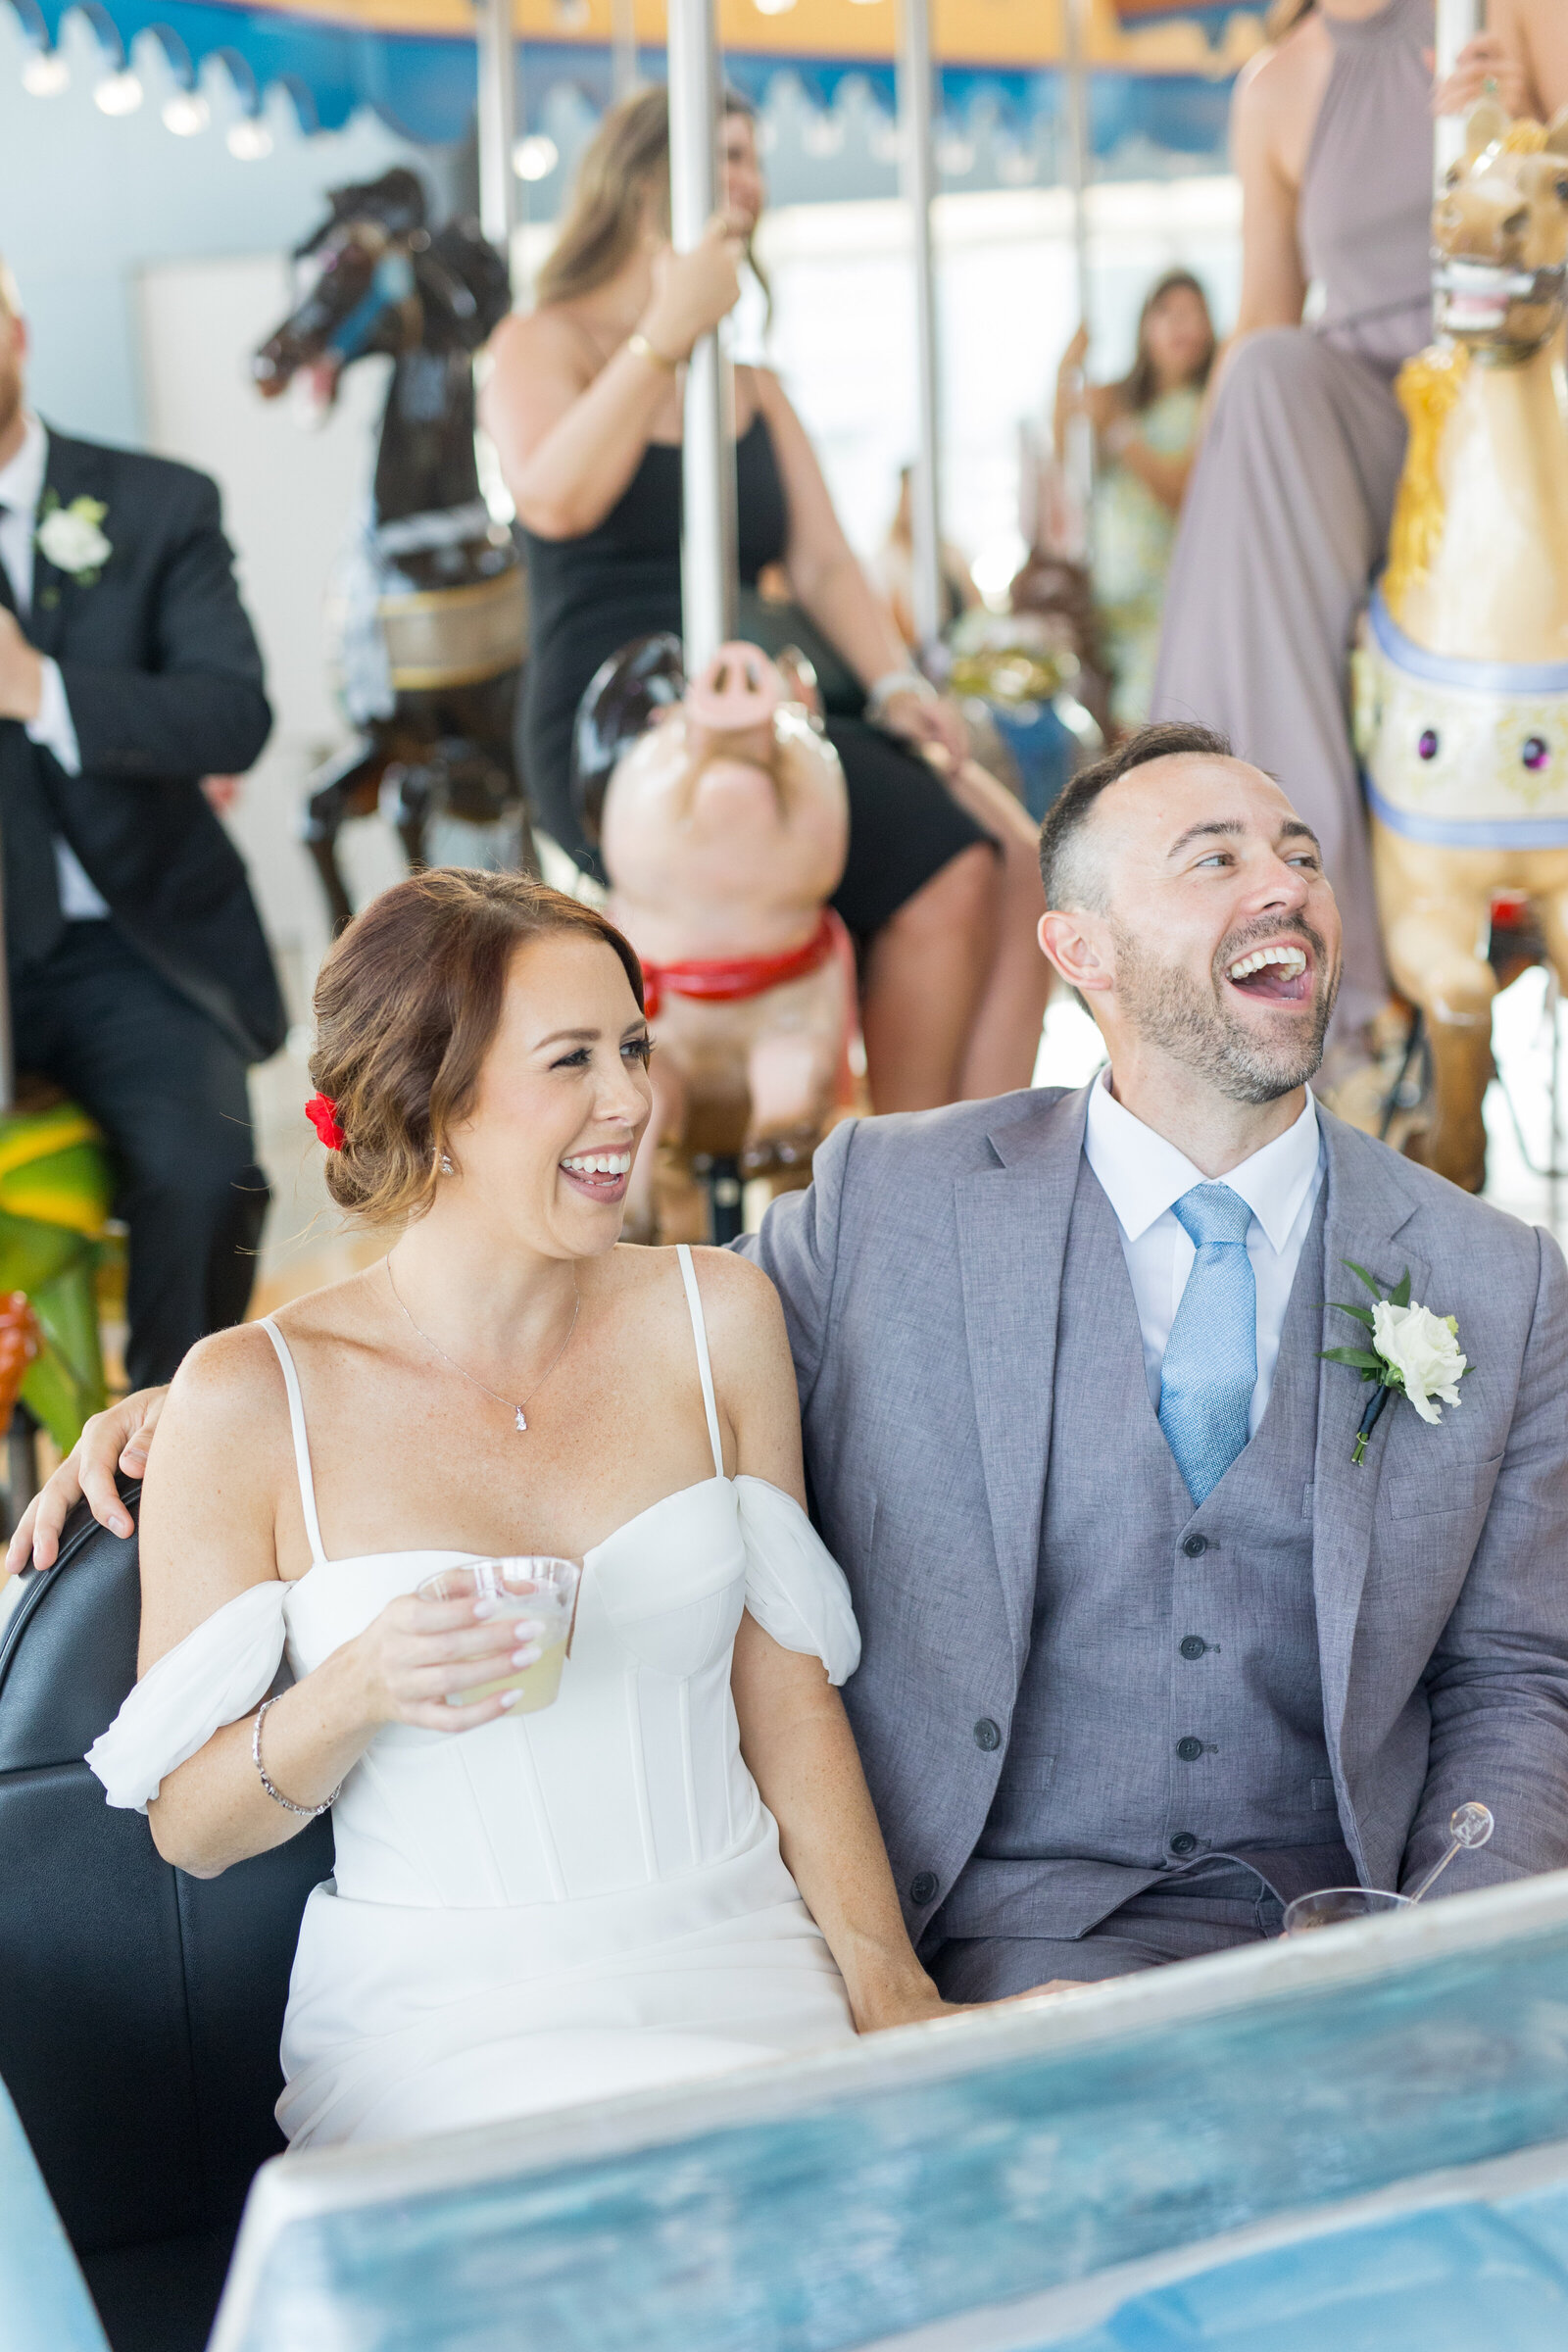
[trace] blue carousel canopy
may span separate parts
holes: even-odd
[[[441,28],[351,18],[355,0],[344,0],[341,17],[208,0],[8,0],[27,38],[42,49],[56,44],[67,9],[79,8],[111,57],[126,57],[138,34],[158,40],[177,79],[193,83],[208,58],[223,63],[245,102],[255,108],[272,84],[288,90],[306,130],[341,128],[360,107],[369,107],[399,133],[422,145],[449,146],[467,132],[476,99],[476,50],[462,9],[437,8]],[[1110,155],[1125,139],[1141,137],[1175,154],[1213,154],[1222,147],[1231,77],[1217,52],[1249,8],[1182,8],[1183,23],[1217,51],[1206,72],[1148,71],[1096,61],[1091,78],[1092,133],[1096,154]],[[779,17],[755,17],[756,47],[725,45],[726,74],[760,105],[779,75],[787,73],[816,107],[832,108],[846,80],[861,79],[890,113],[894,103],[894,66],[870,41],[865,55],[816,55],[788,48]],[[947,65],[939,69],[942,112],[959,118],[982,100],[1014,126],[1059,119],[1064,77],[1058,64],[1015,65],[1000,61]],[[573,85],[596,110],[609,102],[612,75],[609,44],[586,39],[527,37],[519,45],[519,76],[529,118],[536,118],[553,88]],[[644,74],[662,76],[663,49],[647,44],[638,52]]]

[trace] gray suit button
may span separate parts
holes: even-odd
[[[1200,1841],[1194,1834],[1185,1832],[1174,1835],[1169,1841],[1169,1848],[1172,1854],[1184,1857],[1196,1852]]]
[[[1177,1742],[1175,1752],[1181,1760],[1191,1762],[1200,1759],[1203,1752],[1203,1742],[1199,1739],[1188,1735]]]
[[[1203,1639],[1195,1635],[1190,1635],[1182,1640],[1179,1646],[1181,1656],[1188,1660],[1195,1660],[1205,1654],[1208,1645]]]
[[[1181,1547],[1185,1555],[1191,1558],[1198,1558],[1205,1552],[1208,1546],[1208,1540],[1202,1534],[1195,1533],[1184,1539]]]
[[[995,1721],[989,1718],[982,1718],[973,1726],[973,1735],[976,1745],[982,1750],[989,1752],[997,1750],[1002,1742],[1001,1730]]]
[[[916,1875],[909,1885],[909,1898],[916,1906],[923,1906],[932,1901],[938,1891],[939,1882],[935,1874],[928,1872],[921,1872]]]

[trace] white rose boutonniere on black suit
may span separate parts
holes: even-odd
[[[45,492],[34,539],[40,552],[55,569],[69,576],[80,587],[94,586],[114,550],[102,527],[109,511],[106,503],[85,494],[64,504],[51,492]]]

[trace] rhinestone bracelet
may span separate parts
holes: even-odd
[[[270,1778],[262,1759],[261,1740],[263,1719],[270,1706],[276,1703],[275,1697],[270,1697],[260,1707],[254,1720],[252,1751],[254,1762],[264,1789],[275,1804],[305,1820],[314,1820],[328,1811],[341,1791],[341,1782],[327,1798],[316,1806],[300,1806],[280,1792]]]

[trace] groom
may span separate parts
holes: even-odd
[[[865,1649],[845,1695],[913,1934],[948,1998],[992,1999],[1054,1979],[1101,1980],[1277,1933],[1283,1900],[1325,1886],[1408,1886],[1443,1852],[1451,1810],[1479,1798],[1497,1818],[1493,1845],[1448,1869],[1444,1893],[1568,1864],[1568,1280],[1557,1245],[1333,1119],[1309,1096],[1340,973],[1340,922],[1315,839],[1279,787],[1200,726],[1152,726],[1072,781],[1045,823],[1043,950],[1095,1014],[1111,1067],[1091,1085],[840,1126],[817,1154],[812,1190],[778,1201],[747,1249],[781,1291],[799,1376],[809,1478],[821,1532],[850,1578]],[[1396,1394],[1355,1464],[1356,1430],[1373,1390],[1322,1352],[1371,1336],[1328,1301],[1372,1302],[1346,1260],[1457,1324],[1462,1401],[1433,1425]]]

